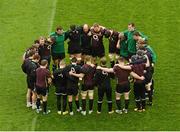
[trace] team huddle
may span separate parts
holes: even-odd
[[[51,111],[47,107],[47,102],[49,90],[51,90],[52,86],[55,86],[55,92],[57,99],[56,101],[57,105],[57,113],[64,115],[68,114],[74,115],[73,99],[76,106],[76,111],[81,113],[82,115],[91,114],[94,109],[94,90],[97,90],[97,114],[101,114],[104,95],[106,96],[108,107],[108,113],[111,114],[115,112],[118,114],[128,113],[129,101],[129,95],[131,90],[130,85],[132,82],[135,102],[134,111],[143,112],[146,110],[146,105],[152,106],[153,93],[154,87],[153,72],[154,74],[154,66],[156,62],[156,54],[150,46],[148,42],[148,38],[140,32],[136,30],[134,23],[128,23],[128,30],[121,32],[106,28],[96,23],[91,28],[87,23],[82,26],[71,25],[69,30],[63,31],[63,27],[57,27],[55,32],[51,33],[47,38],[41,37],[37,40],[35,40],[32,46],[26,50],[23,56],[23,62],[21,67],[23,71],[27,76],[27,86],[28,88],[26,98],[27,102],[26,106],[36,110],[37,113],[43,112],[43,114],[47,114]],[[109,47],[108,60],[105,55],[104,38],[109,40]],[[70,64],[65,61],[65,41],[67,41]],[[113,108],[112,92],[115,90],[115,97],[116,107]],[[115,89],[111,86],[112,79],[117,80]],[[124,105],[122,105],[122,97],[124,94]],[[87,101],[89,106],[86,111]],[[53,64],[51,67],[51,58]],[[108,67],[109,62],[110,60],[110,67]]]

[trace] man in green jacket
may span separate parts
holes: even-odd
[[[67,34],[66,36],[67,33],[63,31],[62,27],[57,27],[55,32],[52,32],[50,35],[50,37],[55,39],[55,41],[52,45],[51,49],[51,53],[53,61],[54,62],[53,69],[57,69],[55,68],[57,67],[59,62],[63,59],[65,58],[65,53],[64,42],[67,38]]]
[[[136,54],[137,49],[136,48],[136,42],[133,38],[133,34],[134,32],[138,32],[135,27],[135,24],[133,23],[129,23],[128,26],[128,30],[127,30],[123,32],[125,37],[127,38],[128,52],[128,57],[131,58],[131,56]],[[141,36],[144,40],[147,40],[147,37],[141,33],[139,32]]]

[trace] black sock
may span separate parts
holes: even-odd
[[[61,95],[57,95],[57,107],[58,111],[61,111]]]
[[[89,99],[89,110],[92,110],[93,108],[93,99]]]
[[[55,64],[53,64],[52,69],[52,71],[55,71],[57,67]]]
[[[77,100],[75,101],[77,109],[79,109],[79,100]]]
[[[142,109],[145,109],[146,103],[146,99],[142,99]]]
[[[115,63],[115,61],[110,61],[111,67],[112,69],[114,67]]]
[[[40,107],[40,98],[37,98],[37,101],[36,104],[38,110]]]
[[[108,111],[111,112],[112,110],[112,102],[109,102],[108,105]]]
[[[136,101],[136,106],[138,109],[142,109],[141,108],[140,100],[136,100],[135,103]]]
[[[69,106],[69,111],[72,112],[72,102],[68,102]]]
[[[43,107],[45,114],[47,111],[47,101],[43,101]]]
[[[125,100],[125,109],[128,109],[129,103],[129,99]]]
[[[149,102],[152,102],[152,92],[150,91],[148,91],[148,94]]]
[[[116,100],[116,103],[118,110],[121,110],[121,100]]]
[[[66,110],[67,102],[67,95],[63,95],[63,112],[67,111]]]
[[[99,101],[98,104],[98,112],[101,112],[102,102],[103,101]]]
[[[86,99],[82,99],[82,111],[86,111]]]
[[[154,93],[154,80],[152,79],[151,92],[152,97]]]

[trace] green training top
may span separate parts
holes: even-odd
[[[120,56],[124,57],[128,57],[128,46],[126,40],[122,40],[124,41],[120,41]]]
[[[133,33],[136,32],[137,32],[137,30],[131,31],[126,30],[126,31],[123,32],[125,37],[127,38],[128,50],[128,52],[135,54],[137,50],[136,47],[136,42],[133,38]],[[146,41],[147,39],[147,37],[140,32],[139,32],[141,36],[141,37],[145,38]]]
[[[55,32],[54,32],[50,34],[50,37],[54,37],[55,39],[55,43],[52,45],[51,52],[56,53],[65,53],[64,43],[65,39],[65,37],[66,33],[64,32],[63,34],[59,35]]]

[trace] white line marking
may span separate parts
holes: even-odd
[[[37,119],[38,116],[37,115],[33,118],[31,128],[31,131],[35,131]]]
[[[53,0],[52,10],[49,22],[48,31],[48,33],[50,33],[53,27],[53,22],[55,17],[56,9],[57,0]],[[36,127],[37,117],[39,116],[36,115],[32,120],[31,131],[35,131]]]
[[[57,0],[53,0],[52,10],[49,22],[50,22],[49,25],[48,29],[48,33],[51,33],[53,26],[53,24],[55,16],[56,10]]]

